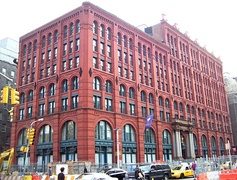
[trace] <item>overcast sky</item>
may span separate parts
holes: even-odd
[[[203,48],[204,44],[209,52],[213,52],[216,57],[220,57],[223,63],[224,72],[229,72],[233,76],[237,76],[237,61],[236,57],[237,39],[237,28],[236,23],[237,13],[235,0],[90,0],[90,2],[100,7],[122,19],[134,26],[138,26],[144,24],[148,26],[154,25],[160,22],[162,13],[166,15],[165,18],[169,24],[173,25],[177,22],[179,30],[183,33],[188,32],[188,36],[193,40],[197,39],[197,41]],[[9,37],[18,41],[21,36],[72,10],[82,5],[83,0],[1,0],[0,9],[0,39],[7,37]]]

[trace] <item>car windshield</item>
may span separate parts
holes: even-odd
[[[181,168],[181,166],[178,166],[173,169],[174,170],[180,170]]]
[[[150,171],[150,166],[148,165],[144,166],[140,166],[140,169],[143,171]]]

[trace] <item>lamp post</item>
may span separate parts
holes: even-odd
[[[116,132],[116,134],[117,138],[116,136],[117,140],[116,138],[117,148],[117,168],[119,168],[119,158],[120,160],[119,155],[119,143],[120,145],[119,138],[119,130],[121,129],[117,128],[113,130],[117,131]]]
[[[23,170],[24,174],[26,170],[26,163],[28,159],[29,147],[30,143],[29,145],[30,141],[28,139],[27,142],[27,147],[26,148],[27,150],[25,154],[24,168],[24,172]],[[42,118],[36,120],[32,122],[31,121],[30,128],[31,130],[32,128],[34,123],[45,120]]]

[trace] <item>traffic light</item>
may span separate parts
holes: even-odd
[[[14,89],[11,89],[11,104],[14,105],[21,103],[19,101],[19,92]]]
[[[30,137],[30,132],[31,128],[28,128],[27,130],[26,139],[29,139]]]
[[[0,99],[1,97],[0,102],[2,104],[7,104],[8,103],[9,95],[9,86],[7,86],[2,89],[4,90],[1,90],[1,96]]]
[[[24,146],[21,146],[20,151],[23,152],[28,152],[28,147]]]
[[[34,144],[35,132],[35,128],[30,128],[29,137],[28,136],[29,146],[30,146]]]

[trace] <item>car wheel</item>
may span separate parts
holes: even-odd
[[[164,177],[164,180],[169,180],[168,176],[166,174]]]
[[[184,174],[182,173],[180,176],[181,180],[182,179],[184,178]]]

